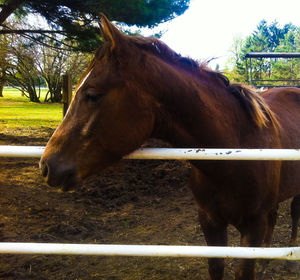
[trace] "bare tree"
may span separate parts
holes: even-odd
[[[66,72],[71,75],[74,83],[81,76],[91,59],[91,54],[84,54],[79,52],[75,52],[63,50],[61,36],[60,34],[52,34],[44,38],[42,43],[33,43],[31,38],[23,34],[7,34],[0,37],[6,39],[5,49],[2,56],[5,62],[0,70],[3,69],[3,73],[10,85],[19,89],[32,101],[36,102],[40,102],[40,91],[41,85],[46,85],[48,89],[44,102],[61,102],[62,96],[61,92],[62,86],[61,76]],[[29,24],[12,22],[10,27],[17,28],[20,26],[30,28]]]
[[[48,87],[48,91],[45,98],[45,102],[51,101],[52,102],[61,102],[62,96],[61,91],[62,87],[62,83],[61,78],[64,73],[68,73],[72,76],[73,83],[77,83],[76,82],[84,71],[92,57],[90,54],[84,54],[79,52],[63,51],[59,49],[54,48],[43,45],[39,49],[40,54],[37,66],[40,75],[44,80]],[[47,45],[52,46],[56,41],[52,39],[47,41]]]
[[[38,72],[36,68],[36,57],[34,49],[28,47],[25,41],[19,39],[15,41],[10,40],[7,59],[9,61],[8,65],[10,65],[6,71],[7,80],[9,85],[16,88],[20,89],[25,96],[29,98],[33,102],[39,102],[41,81]]]

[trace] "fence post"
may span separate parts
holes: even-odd
[[[64,117],[66,113],[70,104],[72,97],[72,87],[71,78],[70,74],[67,73],[62,76],[62,93],[63,111],[63,115]]]

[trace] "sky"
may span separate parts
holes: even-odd
[[[244,38],[253,32],[260,21],[264,19],[270,24],[276,20],[281,26],[290,22],[297,26],[300,26],[300,0],[253,0],[249,1],[237,0],[192,0],[189,9],[182,15],[169,22],[160,25],[159,28],[165,31],[161,39],[174,50],[182,55],[190,57],[202,61],[217,57],[210,65],[212,67],[219,63],[220,69],[224,69],[226,63],[230,55],[230,49],[236,36]]]

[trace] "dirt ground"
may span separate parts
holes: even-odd
[[[187,163],[178,161],[140,160],[124,161],[115,167],[89,179],[79,191],[65,193],[46,185],[38,171],[38,159],[16,159],[0,158],[0,242],[50,242],[116,244],[155,244],[178,245],[205,245],[203,234],[197,222],[196,208],[188,185],[189,167]],[[0,255],[0,279],[16,279],[20,280],[31,279],[41,280],[76,279],[107,279],[111,280],[124,279],[208,279],[207,260],[199,258],[168,258],[68,256]],[[44,145],[53,131],[47,128],[36,130],[10,130],[0,132],[0,145]],[[273,247],[287,246],[290,234],[289,202],[281,204],[273,241]],[[263,279],[300,279],[300,272],[288,269],[285,261],[272,260]],[[228,258],[226,267],[225,280],[233,279],[234,271],[237,261]],[[229,227],[229,245],[239,246],[239,235],[234,228]],[[152,141],[148,145],[161,145]]]

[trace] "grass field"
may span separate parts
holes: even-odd
[[[24,96],[21,96],[21,92],[16,89],[10,88],[5,88],[3,94],[4,97],[0,97],[0,132],[7,129],[15,128],[26,129],[31,128],[36,129],[41,127],[54,128],[62,121],[62,104],[40,103],[36,103],[30,102],[28,98]],[[43,90],[41,100],[44,100],[43,96],[46,94],[46,90]]]

